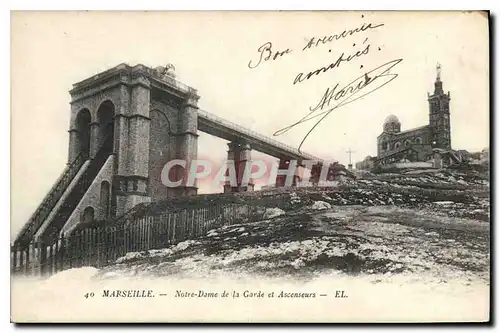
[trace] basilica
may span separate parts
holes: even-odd
[[[381,166],[403,162],[424,162],[429,161],[435,158],[436,152],[440,152],[444,154],[451,151],[450,120],[450,92],[445,93],[443,90],[443,84],[441,80],[441,69],[439,63],[437,66],[437,74],[434,86],[434,93],[428,94],[429,112],[429,124],[404,131],[401,131],[401,123],[395,115],[388,116],[384,121],[382,133],[377,138],[377,157],[372,159],[374,166]]]

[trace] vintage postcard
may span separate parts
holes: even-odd
[[[11,321],[18,323],[67,322],[321,322],[325,323],[486,322],[490,320],[490,255],[489,86],[489,12],[375,11],[124,12],[114,11],[11,12],[12,157],[11,166]]]

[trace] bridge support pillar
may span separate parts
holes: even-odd
[[[350,178],[348,175],[349,171],[345,167],[344,165],[338,163],[334,163],[329,166],[327,181],[341,181]]]
[[[290,159],[280,159],[278,169],[278,174],[276,177],[276,187],[283,187],[287,186],[287,177],[293,177],[290,186],[295,187],[300,180],[300,177],[298,171],[299,169],[297,164],[292,163]]]
[[[236,174],[236,178],[237,186],[232,186],[228,180],[224,186],[224,193],[235,192],[239,192],[254,191],[254,185],[252,179],[248,179],[248,184],[243,184],[243,176],[245,172],[246,165],[251,162],[251,148],[249,144],[242,144],[234,142],[230,142],[228,145],[228,161],[234,161],[234,165]],[[249,169],[248,172],[252,172]]]
[[[316,163],[318,164],[314,164],[311,168],[310,177],[309,181],[314,185],[318,185],[320,178],[322,168],[322,164],[320,163]]]

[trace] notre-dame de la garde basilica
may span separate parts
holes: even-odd
[[[383,125],[383,131],[377,138],[377,157],[374,159],[375,165],[385,165],[393,163],[408,161],[406,162],[427,161],[433,157],[433,152],[437,149],[447,151],[451,151],[450,126],[450,92],[445,93],[443,90],[443,84],[440,78],[440,66],[438,63],[437,68],[437,76],[434,85],[434,91],[432,95],[428,93],[429,113],[429,124],[408,130],[401,131],[401,123],[395,115],[391,115],[387,117]]]

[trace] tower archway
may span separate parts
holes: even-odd
[[[97,111],[97,121],[99,125],[99,128],[97,140],[97,147],[99,150],[102,146],[107,152],[112,153],[114,144],[114,125],[115,107],[111,101],[107,100],[102,103],[99,107]]]
[[[87,158],[90,152],[90,137],[91,139],[90,131],[91,117],[90,113],[88,109],[82,109],[77,115],[76,120],[77,142],[77,151],[76,156],[83,154]]]
[[[89,206],[85,208],[81,216],[81,223],[86,224],[88,224],[95,220],[95,211],[93,207],[91,206]]]

